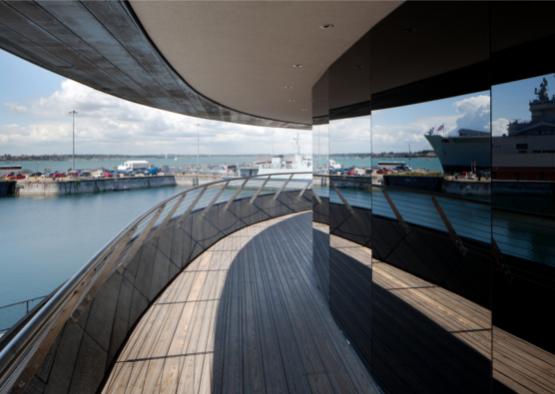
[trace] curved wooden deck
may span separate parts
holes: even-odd
[[[316,286],[311,260],[311,214],[303,213],[271,220],[248,227],[223,239],[197,258],[181,273],[148,310],[135,329],[113,368],[103,391],[107,393],[142,392],[186,393],[223,392],[338,392],[343,393],[378,392],[377,388],[361,362],[336,325]]]

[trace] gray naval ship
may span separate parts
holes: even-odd
[[[536,98],[528,103],[531,114],[531,120],[526,122],[513,121],[508,124],[506,133],[501,136],[490,137],[490,133],[478,130],[462,129],[458,130],[458,135],[448,136],[434,135],[432,130],[425,136],[439,159],[445,173],[464,172],[470,172],[491,171],[494,178],[512,180],[555,180],[555,95],[549,98],[547,86],[548,81],[544,77],[539,87],[535,89]]]

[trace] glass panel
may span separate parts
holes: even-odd
[[[490,241],[491,235],[490,192],[490,91],[474,93],[401,107],[372,111],[373,215],[372,219],[373,273],[373,371],[392,392],[401,392],[410,385],[431,393],[458,387],[480,391],[487,389],[490,379],[491,335],[491,314],[489,306],[491,272]],[[394,379],[381,364],[387,358],[399,379]],[[402,362],[402,369],[392,366]]]
[[[493,236],[498,262],[495,272],[494,314],[493,371],[497,390],[504,386],[514,390],[540,391],[554,388],[555,377],[540,365],[555,365],[555,343],[553,336],[555,325],[548,310],[552,310],[552,302],[555,297],[555,247],[553,240],[555,233],[555,94],[555,79],[552,73],[492,86],[493,105],[492,110],[493,137],[492,142],[493,208]]]
[[[315,197],[313,201],[313,263],[318,285],[325,299],[329,300],[329,180],[329,173],[328,169],[329,157],[329,120],[328,87],[328,73],[325,73],[312,90],[313,100],[313,106],[312,110],[313,116],[312,138],[313,146],[313,192]]]

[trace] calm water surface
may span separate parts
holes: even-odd
[[[0,198],[0,224],[1,228],[0,247],[0,305],[6,304],[46,294],[72,275],[128,224],[138,216],[160,201],[184,189],[177,187],[164,188],[45,198]]]

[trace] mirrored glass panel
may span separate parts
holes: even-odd
[[[312,190],[314,194],[313,201],[313,220],[312,224],[313,244],[313,264],[318,286],[325,300],[329,300],[329,258],[330,254],[329,241],[329,173],[328,169],[329,157],[329,109],[328,96],[329,86],[328,73],[325,73],[314,86],[312,92],[313,105],[312,109],[313,119],[312,133],[313,171],[313,179]]]
[[[508,388],[518,391],[524,389],[534,391],[551,390],[555,385],[555,379],[550,369],[541,366],[555,365],[555,326],[550,312],[555,295],[555,193],[555,79],[552,73],[492,86],[492,116],[493,242],[497,261],[495,273],[494,312],[493,370],[497,389]]]
[[[420,389],[426,392],[458,391],[486,392],[490,382],[491,339],[490,284],[491,279],[490,150],[490,91],[482,91],[413,105],[372,111],[372,193],[373,207],[372,226],[373,272],[372,369],[391,392]]]
[[[364,362],[369,366],[371,354],[371,287],[372,283],[371,254],[371,157],[370,115],[333,118],[333,111],[330,123],[330,296],[330,307],[335,318],[348,337],[355,345]]]

